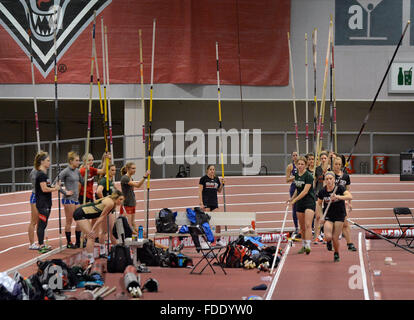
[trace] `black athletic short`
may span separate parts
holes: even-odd
[[[212,211],[218,208],[218,205],[204,205],[207,210],[207,208],[211,210],[209,211]]]
[[[325,218],[325,221],[336,222],[336,221],[343,222],[345,221],[346,213],[345,215],[343,214],[327,214]]]
[[[75,210],[73,214],[73,219],[76,221],[82,220],[86,220],[87,219],[85,215],[84,214],[83,210],[79,207],[76,209]]]
[[[316,205],[315,200],[314,200],[310,197],[305,197],[305,198],[300,200],[297,202],[296,203],[296,212],[303,212],[303,213],[307,210],[305,209],[310,209],[314,211],[315,211]]]

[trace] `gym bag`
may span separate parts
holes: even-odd
[[[107,271],[110,273],[123,273],[126,267],[133,264],[129,247],[126,246],[121,244],[117,244],[112,246],[110,252],[108,256],[107,265]]]

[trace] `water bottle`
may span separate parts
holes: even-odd
[[[143,227],[141,224],[138,229],[138,239],[143,239]]]
[[[184,262],[184,258],[183,254],[179,253],[180,254],[177,254],[178,261],[178,265],[179,267],[183,267]]]

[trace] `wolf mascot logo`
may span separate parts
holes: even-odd
[[[29,29],[32,35],[32,52],[35,64],[45,79],[53,67],[55,50],[54,47],[54,34],[56,29],[56,37],[57,59],[58,61],[71,45],[83,31],[93,20],[93,16],[95,9],[98,14],[104,10],[113,0],[0,0],[0,23],[4,28],[28,56],[30,55]]]

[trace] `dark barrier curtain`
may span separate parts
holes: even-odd
[[[108,28],[110,79],[111,83],[139,83],[139,49],[138,28],[143,30],[144,76],[145,84],[150,82],[152,34],[152,21],[156,18],[156,34],[154,83],[195,84],[216,84],[215,41],[219,42],[220,72],[222,84],[242,85],[288,86],[289,69],[288,50],[286,34],[290,26],[290,0],[265,0],[261,1],[241,0],[113,0],[97,16],[96,40],[97,50],[102,78],[101,15]],[[92,23],[89,23],[63,54],[57,64],[66,66],[65,72],[59,74],[59,83],[89,83]],[[0,29],[0,83],[31,83],[30,61],[27,55],[6,30],[4,21]],[[36,83],[53,83],[53,71],[49,72],[45,80],[36,69]],[[84,5],[85,1],[70,1],[65,14],[81,11],[71,10],[71,6]],[[76,17],[65,16],[63,29]],[[21,6],[20,1],[14,1],[16,6]]]

